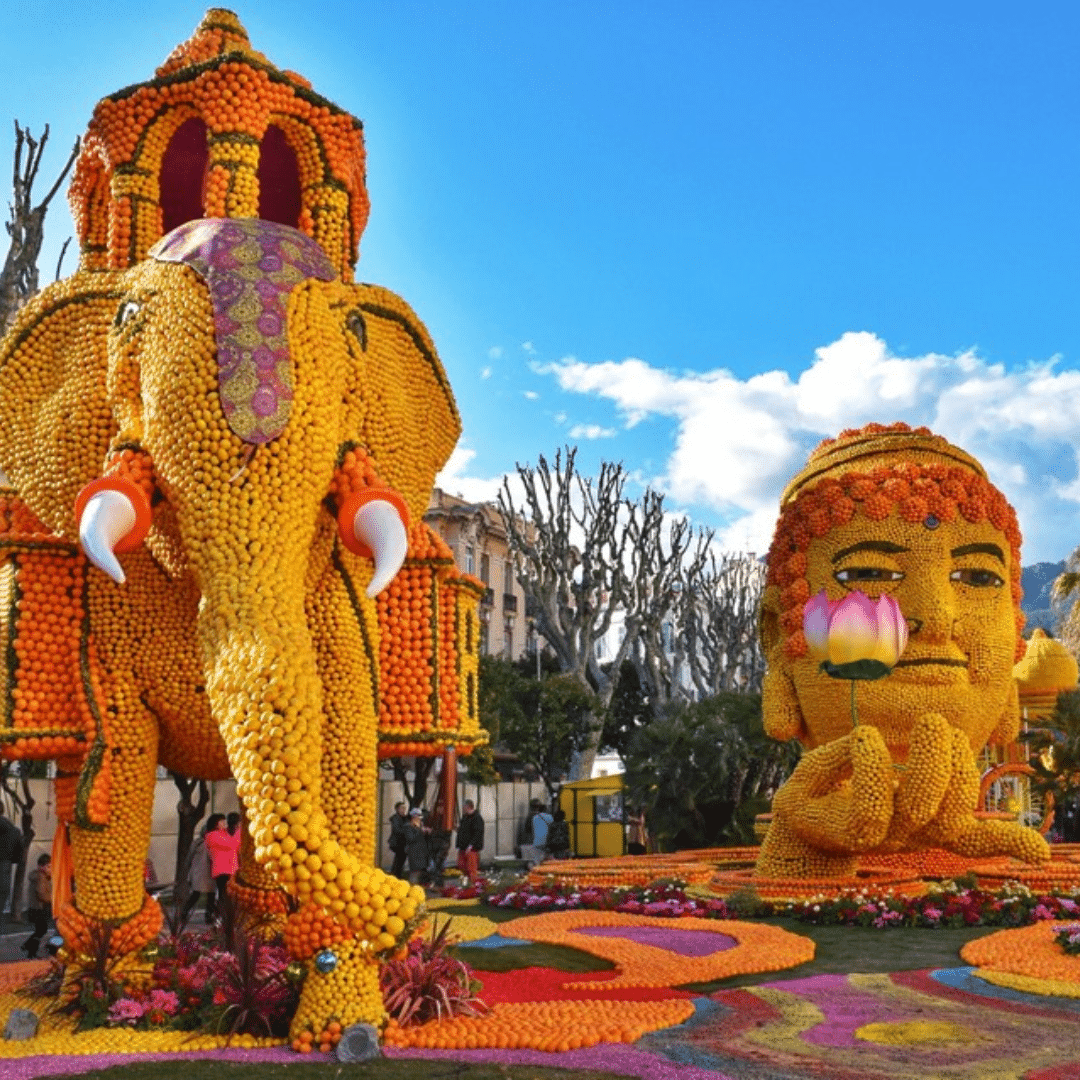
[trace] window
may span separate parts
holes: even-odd
[[[504,659],[512,659],[512,646],[513,640],[514,620],[512,616],[505,616],[503,630],[504,636],[503,649]]]
[[[475,549],[473,544],[467,544],[465,547],[465,573],[472,575],[475,574]]]
[[[490,559],[488,553],[482,553],[480,560],[480,580],[486,585],[490,585]]]
[[[488,655],[488,624],[482,621],[479,628],[479,655]]]

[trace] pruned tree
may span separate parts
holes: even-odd
[[[649,492],[639,504],[626,499],[624,491],[628,475],[621,464],[602,462],[597,479],[582,477],[575,465],[576,447],[557,452],[552,466],[542,455],[535,467],[516,465],[525,503],[517,506],[507,479],[499,495],[499,506],[521,585],[538,632],[551,648],[560,671],[594,694],[600,712],[608,707],[623,660],[627,659],[646,619],[661,617],[674,596],[656,579],[658,563],[664,562],[659,547],[663,497]],[[602,724],[593,721],[588,746],[575,758],[572,778],[590,775]],[[610,633],[618,615],[623,618],[623,636],[610,663],[602,664],[597,647]]]
[[[180,796],[176,805],[178,820],[177,845],[175,862],[174,893],[186,899],[189,862],[196,829],[203,817],[209,802],[210,791],[206,781],[169,772]]]
[[[15,143],[13,167],[13,194],[6,226],[9,237],[9,247],[0,276],[0,333],[4,330],[23,303],[38,291],[39,279],[38,264],[44,232],[44,222],[49,205],[75,162],[80,146],[78,138],[64,167],[42,200],[34,206],[33,187],[37,178],[49,133],[47,124],[39,141],[28,130],[15,121]]]
[[[426,798],[427,785],[437,758],[420,756],[413,758],[396,756],[388,759],[392,767],[395,780],[401,784],[403,793],[410,809],[423,806]],[[412,780],[410,784],[409,772],[412,771]]]
[[[20,900],[22,896],[30,845],[36,835],[33,821],[34,799],[30,784],[35,772],[41,777],[45,776],[45,762],[14,761],[6,760],[0,763],[0,795],[4,799],[10,820],[20,828],[23,839],[23,854],[15,869],[11,895],[11,910],[14,915],[20,914]],[[5,898],[0,898],[1,904]]]
[[[634,554],[635,565],[626,585],[626,611],[634,613],[626,628],[629,638],[631,625],[636,632],[630,643],[629,655],[637,674],[638,682],[654,713],[660,712],[672,702],[687,702],[694,696],[687,678],[689,641],[680,633],[679,618],[686,593],[694,586],[688,570],[705,560],[711,534],[703,530],[694,530],[687,518],[666,516],[661,494],[648,489],[628,517],[627,529]]]
[[[696,698],[708,698],[725,691],[760,693],[766,662],[757,634],[765,574],[763,564],[749,553],[717,553],[710,550],[701,558],[695,558],[686,568],[678,615],[678,633]]]

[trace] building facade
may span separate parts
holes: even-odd
[[[480,604],[480,653],[512,660],[535,654],[536,638],[527,615],[524,592],[516,579],[506,533],[498,507],[491,503],[471,503],[434,488],[424,520],[451,547],[458,569],[479,578],[487,588]]]

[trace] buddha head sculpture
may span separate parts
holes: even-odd
[[[1015,738],[1020,718],[1012,668],[1023,651],[1019,553],[1021,538],[1015,512],[975,458],[923,427],[871,424],[822,442],[782,494],[780,515],[769,553],[760,632],[768,666],[763,692],[764,723],[769,734],[778,739],[798,738],[811,750],[851,732],[850,685],[827,675],[809,654],[802,627],[805,601],[822,591],[835,602],[852,591],[895,597],[909,625],[909,644],[889,677],[859,686],[859,722],[877,727],[894,762],[905,762],[912,729],[919,717],[933,711],[964,733],[975,753],[989,741],[1008,742]]]

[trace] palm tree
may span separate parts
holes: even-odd
[[[1054,710],[1049,717],[1028,722],[1030,731],[1028,745],[1032,755],[1030,763],[1036,774],[1032,779],[1032,787],[1042,795],[1051,794],[1055,802],[1057,820],[1066,840],[1076,840],[1080,791],[1080,690],[1060,692]]]
[[[1067,557],[1065,571],[1055,579],[1052,589],[1052,601],[1055,607],[1069,603],[1069,607],[1061,617],[1060,630],[1060,640],[1074,653],[1080,652],[1080,546]]]

